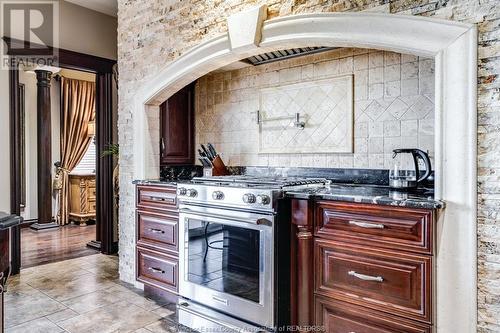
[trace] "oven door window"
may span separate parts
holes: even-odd
[[[260,255],[260,231],[247,228],[239,227],[193,219],[189,219],[186,227],[188,243],[187,250],[187,279],[191,282],[221,292],[259,303],[260,283],[259,279]]]

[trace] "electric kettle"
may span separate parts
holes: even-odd
[[[429,156],[427,153],[419,149],[397,149],[393,150],[393,156],[394,166],[389,173],[389,184],[391,188],[405,190],[416,189],[420,183],[428,178],[431,173],[431,164]],[[425,171],[422,176],[419,167],[419,160],[423,160],[425,167]]]

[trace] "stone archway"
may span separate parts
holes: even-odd
[[[477,198],[476,149],[477,138],[476,75],[477,32],[474,25],[421,17],[371,13],[329,13],[298,15],[266,20],[266,7],[262,6],[228,17],[228,33],[207,41],[192,49],[168,65],[146,84],[136,95],[134,109],[134,175],[136,179],[159,178],[158,130],[148,124],[157,122],[159,104],[185,85],[214,70],[246,57],[277,49],[311,46],[357,47],[378,49],[434,57],[436,62],[435,95],[436,113],[435,122],[436,198],[446,201],[447,208],[440,217],[437,244],[437,273],[435,290],[437,302],[433,309],[439,309],[436,320],[437,332],[475,332],[477,319],[477,280],[476,276],[477,258],[476,231]]]

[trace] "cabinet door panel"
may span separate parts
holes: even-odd
[[[168,251],[177,254],[178,252],[178,243],[177,239],[178,235],[178,231],[177,227],[178,221],[178,217],[154,213],[153,212],[137,210],[137,245],[143,247],[150,247],[162,251]]]
[[[160,106],[161,138],[160,146],[161,162],[162,165],[188,164],[192,164],[194,159],[194,142],[193,138],[194,118],[194,85],[189,85],[172,96]]]
[[[176,186],[163,186],[141,185],[136,186],[136,204],[137,208],[144,210],[150,210],[150,209],[166,211],[172,214],[177,214],[177,203]]]
[[[428,210],[378,206],[363,204],[357,204],[323,201],[318,203],[316,214],[316,220],[315,235],[323,238],[360,244],[427,254],[432,254],[432,211]]]
[[[145,284],[168,291],[176,293],[178,289],[178,258],[158,252],[144,249],[137,247],[137,280]]]
[[[343,243],[339,243],[316,239],[315,244],[315,257],[317,261],[317,266],[315,282],[315,291],[319,294],[365,306],[374,309],[430,323],[431,319],[431,306],[430,302],[431,292],[431,258],[427,256],[406,254],[390,251],[376,250],[370,247],[349,246]]]
[[[353,332],[360,333],[431,333],[431,326],[411,321],[358,306],[317,296],[315,298],[315,326],[323,327],[325,333],[349,333]]]

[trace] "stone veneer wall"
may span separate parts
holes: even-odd
[[[478,174],[478,302],[479,332],[500,332],[500,287],[498,280],[500,273],[500,164],[500,23],[500,13],[497,0],[341,0],[256,0],[210,1],[188,0],[183,1],[165,0],[118,0],[118,62],[120,70],[119,85],[119,113],[120,173],[120,279],[134,283],[135,245],[134,210],[133,163],[132,135],[134,118],[132,112],[133,98],[138,88],[168,63],[190,48],[205,40],[226,31],[226,19],[228,15],[259,4],[268,4],[268,18],[301,13],[357,11],[372,9],[407,15],[421,15],[477,24],[478,28],[478,161],[479,165]]]
[[[434,151],[434,60],[415,56],[374,50],[345,48],[276,62],[270,64],[211,74],[198,79],[196,90],[196,143],[214,143],[227,165],[255,166],[277,166],[390,169],[393,165],[392,149],[405,147],[409,148],[418,147],[429,152],[432,158]],[[259,108],[259,90],[263,88],[314,80],[322,80],[350,74],[354,74],[354,153],[331,153],[259,154],[259,126],[256,122],[256,112]]]

